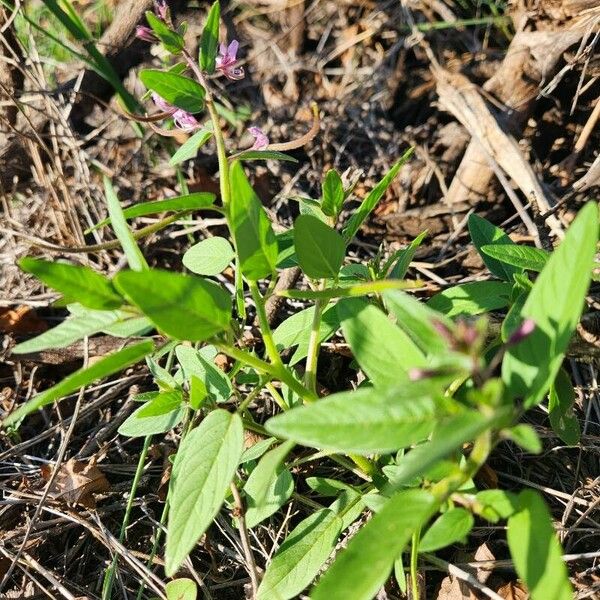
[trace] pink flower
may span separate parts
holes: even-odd
[[[525,319],[521,324],[512,334],[507,342],[506,346],[512,346],[520,342],[531,334],[535,330],[536,324],[532,319]]]
[[[159,95],[153,92],[152,94],[152,98],[155,104],[162,112],[166,113],[172,117],[177,127],[182,130],[188,132],[198,128],[200,124],[192,114],[188,112],[171,105],[167,102]]]
[[[251,135],[256,139],[253,145],[249,150],[263,150],[267,148],[269,144],[269,139],[260,128],[256,127],[251,127],[247,129]]]
[[[169,8],[167,4],[166,0],[155,0],[155,11],[156,15],[164,21],[167,21],[169,17]]]
[[[220,71],[226,78],[233,80],[242,80],[245,76],[243,67],[236,67],[237,61],[237,53],[239,46],[239,42],[236,40],[232,40],[228,47],[224,42],[220,44],[219,54],[216,59],[216,69]]]
[[[149,27],[138,25],[136,28],[136,34],[135,32],[136,37],[144,41],[152,43],[158,41],[158,39],[154,33]]]

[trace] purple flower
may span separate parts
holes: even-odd
[[[153,92],[152,94],[152,98],[155,104],[162,112],[166,113],[172,117],[177,127],[182,130],[188,132],[198,128],[200,124],[192,114],[188,112],[173,106],[167,102],[159,95]]]
[[[164,21],[167,21],[169,17],[169,8],[167,4],[166,0],[155,0],[155,11],[156,15]]]
[[[236,67],[237,61],[237,53],[239,46],[239,42],[236,40],[232,40],[228,47],[225,43],[221,43],[219,53],[216,59],[216,69],[220,71],[226,78],[233,80],[242,80],[245,76],[243,67]]]
[[[149,27],[138,25],[136,28],[136,34],[135,32],[136,37],[144,41],[152,43],[158,41],[158,39],[154,33]]]
[[[260,128],[256,127],[251,127],[247,129],[251,135],[256,139],[253,145],[249,150],[263,150],[267,148],[269,144],[269,139]]]
[[[536,324],[532,319],[525,319],[521,324],[511,335],[507,342],[506,346],[512,346],[520,342],[527,337],[535,330]]]

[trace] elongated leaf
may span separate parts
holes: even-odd
[[[235,156],[238,161],[251,160],[276,160],[296,163],[299,161],[291,156],[282,152],[267,150],[246,150]]]
[[[513,273],[522,273],[524,269],[495,260],[490,254],[482,251],[483,245],[513,246],[514,242],[510,238],[504,231],[485,219],[474,214],[470,214],[468,221],[468,227],[473,242],[483,261],[491,273],[508,282],[513,282]]]
[[[111,282],[88,267],[58,262],[52,262],[30,257],[25,257],[19,261],[20,269],[33,274],[47,285],[57,291],[87,307],[99,310],[108,310],[120,307],[123,303],[123,299],[114,288]]]
[[[231,226],[241,270],[246,278],[255,281],[271,274],[275,269],[278,252],[277,242],[269,219],[258,197],[248,181],[239,161],[235,161],[231,168],[231,182],[232,196],[230,208],[230,216]]]
[[[175,350],[177,358],[184,371],[185,377],[189,380],[193,375],[204,383],[206,391],[210,398],[216,402],[226,402],[234,392],[230,381],[226,374],[217,367],[206,348],[196,350],[190,346],[178,345]]]
[[[334,298],[357,297],[373,294],[395,289],[413,289],[421,287],[421,282],[417,281],[397,280],[378,280],[341,287],[335,287],[322,290],[282,290],[275,293],[280,296],[295,299],[304,299],[315,300],[319,299],[326,300]]]
[[[377,307],[361,299],[346,299],[338,302],[337,309],[345,339],[349,344],[358,363],[376,386],[387,387],[396,385],[399,380],[407,379],[409,369],[426,365],[424,355],[406,333],[392,323],[388,317]]]
[[[333,168],[327,172],[324,182],[323,181],[321,208],[325,215],[336,218],[341,210],[345,197],[342,181],[338,173]]]
[[[495,281],[480,281],[471,283],[461,284],[447,289],[433,296],[428,302],[428,306],[445,314],[449,317],[454,317],[460,315],[476,315],[508,306],[512,287],[510,283]]]
[[[421,490],[409,490],[395,495],[385,505],[350,541],[347,547],[340,552],[333,564],[310,594],[311,600],[371,600],[390,575],[395,561],[407,545],[414,531],[429,519],[435,509],[435,499],[428,493]]]
[[[181,163],[196,157],[199,148],[203,146],[212,136],[213,132],[207,129],[202,128],[193,134],[189,139],[184,142],[178,150],[174,153],[169,162],[170,165],[174,166]]]
[[[167,72],[159,70],[147,69],[141,71],[139,76],[143,84],[149,89],[156,93],[169,103],[189,113],[199,113],[204,107],[204,102],[205,90],[199,83],[187,77],[171,72]]]
[[[401,167],[412,155],[414,149],[410,148],[401,157],[384,177],[366,197],[358,209],[349,220],[343,231],[344,240],[348,243],[352,240],[365,220],[375,207],[382,197],[398,173]]]
[[[453,508],[444,513],[433,522],[420,540],[419,547],[419,552],[433,552],[440,549],[461,541],[468,535],[474,524],[474,518],[470,512],[462,508]]]
[[[216,237],[207,238],[197,243],[187,250],[182,259],[184,266],[194,273],[202,275],[217,275],[223,271],[235,257],[235,253],[228,240],[224,238],[215,236]]]
[[[439,355],[448,352],[448,343],[442,336],[433,324],[437,321],[444,323],[450,330],[452,325],[443,314],[433,310],[413,296],[399,291],[390,291],[384,293],[385,304],[389,311],[396,317],[398,326],[409,335],[412,340],[418,345],[422,352],[432,355]]]
[[[416,447],[402,457],[394,474],[394,479],[390,482],[388,491],[396,490],[417,476],[426,472],[438,461],[461,447],[466,442],[471,441],[488,428],[498,422],[501,418],[505,418],[504,414],[486,417],[476,411],[466,411],[445,419],[437,426],[431,440]]]
[[[338,274],[345,255],[345,244],[341,236],[333,229],[315,217],[308,215],[300,215],[296,220],[294,226],[294,243],[299,263],[304,273],[312,278],[336,278]]]
[[[307,356],[310,336],[311,327],[314,315],[314,306],[293,314],[293,315],[281,323],[273,332],[273,338],[277,347],[281,350],[298,346],[288,363],[291,367]],[[339,318],[335,305],[331,305],[323,311],[319,327],[319,343],[326,341],[336,332],[339,327]]]
[[[172,576],[209,526],[221,507],[227,490],[237,468],[243,449],[243,426],[239,416],[223,410],[215,410],[209,414],[199,426],[187,435],[181,444],[175,459],[170,485],[171,506],[168,523],[165,562],[165,570],[168,576]]]
[[[428,233],[425,231],[420,234],[410,243],[408,247],[397,251],[387,262],[382,270],[382,274],[386,275],[390,278],[395,279],[400,279],[404,278],[413,259],[417,250]],[[389,268],[393,263],[393,266],[387,275]]]
[[[199,59],[201,69],[209,74],[213,73],[215,69],[216,58],[219,33],[220,9],[220,4],[218,0],[212,5],[205,22],[200,44]]]
[[[548,252],[534,247],[512,244],[514,245],[485,245],[481,247],[483,253],[504,264],[514,266],[523,269],[537,272],[541,271],[546,264],[550,256]]]
[[[536,325],[535,330],[520,343],[510,348],[505,356],[502,367],[502,378],[512,394],[525,398],[526,406],[532,406],[539,403],[547,392],[559,369],[569,342],[580,318],[590,281],[598,237],[598,208],[595,202],[589,202],[579,213],[567,232],[565,238],[552,255],[536,281],[521,311],[522,318],[532,319]]]
[[[178,425],[182,420],[185,413],[185,409],[182,405],[182,397],[181,392],[172,390],[167,392],[160,392],[156,397],[142,405],[127,418],[118,429],[119,434],[128,437],[144,437],[150,435],[162,433],[169,431]]]
[[[105,378],[138,362],[154,350],[154,345],[151,341],[147,340],[116,352],[103,358],[86,368],[82,368],[69,375],[57,384],[34,397],[5,418],[1,424],[7,426],[17,422],[27,415],[42,407],[62,398],[99,379]]]
[[[568,375],[565,370],[561,368],[558,372],[557,376],[550,389],[548,406],[549,412],[549,418],[553,431],[567,444],[574,445],[579,442],[581,433],[578,419],[573,409],[575,400],[575,391]]]
[[[518,496],[519,510],[508,519],[507,540],[517,573],[528,587],[532,600],[572,600],[573,590],[569,581],[567,570],[561,556],[562,550],[553,528],[551,516],[545,503],[538,493],[532,490],[524,490]]]
[[[207,192],[197,192],[186,195],[136,204],[122,210],[123,216],[127,219],[170,211],[186,211],[213,208],[213,204],[215,199],[215,195]],[[110,223],[110,217],[101,221],[96,225],[85,232],[93,231]]]
[[[275,512],[287,501],[293,490],[293,482],[290,472],[282,468],[283,461],[293,447],[295,443],[287,441],[266,453],[250,475],[243,489],[246,499],[246,524],[250,529]]]
[[[182,36],[178,33],[172,30],[160,19],[156,15],[150,11],[146,11],[146,18],[148,23],[155,34],[164,46],[167,51],[173,54],[177,54],[181,52],[184,46],[184,41]]]
[[[120,321],[121,317],[119,312],[115,311],[95,311],[90,315],[86,315],[81,317],[75,316],[71,316],[55,327],[39,335],[34,338],[21,343],[14,347],[12,351],[13,354],[24,354],[37,352],[51,348],[64,348],[86,336],[90,336],[104,330],[109,326]]]
[[[149,268],[128,226],[119,200],[109,179],[105,175],[103,179],[109,217],[114,231],[122,247],[130,267],[134,271],[142,271]]]
[[[389,389],[368,388],[334,394],[315,403],[293,409],[269,419],[266,424],[267,431],[275,436],[289,439],[304,445],[349,453],[366,454],[391,452],[425,439],[431,432],[436,421],[436,404],[432,397],[438,391],[429,389],[430,383],[408,382],[404,385]]]
[[[123,293],[160,329],[175,339],[195,341],[204,340],[229,327],[232,307],[230,294],[216,284],[197,277],[153,269],[142,272],[122,271],[114,279],[117,288]]]
[[[323,509],[314,513],[297,525],[280,547],[268,566],[258,591],[257,600],[286,600],[296,597],[303,589],[309,585],[331,553],[336,540],[342,528],[342,519],[329,509]]]

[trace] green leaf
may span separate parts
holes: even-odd
[[[241,464],[252,461],[256,460],[259,458],[273,446],[273,444],[277,442],[276,438],[270,437],[258,442],[252,446],[246,449],[243,454],[240,461]]]
[[[278,510],[289,498],[293,490],[293,480],[288,470],[282,468],[283,461],[295,444],[288,441],[272,449],[264,455],[250,475],[243,489],[246,499],[246,525],[251,528],[255,526]]]
[[[193,580],[185,578],[179,578],[174,580],[167,582],[165,586],[165,593],[168,600],[196,600],[197,596],[197,589],[196,584]]]
[[[252,282],[263,278],[274,272],[278,253],[277,241],[268,216],[247,178],[239,161],[235,161],[231,167],[230,175],[232,195],[230,207],[230,221],[241,270],[244,276]]]
[[[342,519],[329,509],[323,509],[314,513],[299,523],[287,537],[275,554],[268,566],[258,591],[257,600],[287,600],[295,597],[309,585],[331,553],[336,540],[342,528]]]
[[[199,410],[208,396],[208,392],[204,381],[192,374],[189,380],[189,401],[190,405],[193,410]]]
[[[547,392],[561,365],[567,347],[581,315],[590,281],[598,237],[598,208],[596,202],[590,202],[580,212],[567,231],[565,238],[552,255],[537,279],[521,311],[521,317],[532,319],[536,325],[534,331],[522,341],[509,349],[504,358],[502,368],[502,377],[512,395],[524,397],[526,408],[539,403]]]
[[[532,490],[524,490],[518,496],[519,510],[508,519],[507,539],[510,551],[517,573],[527,586],[533,600],[572,600],[573,590],[569,581],[567,569],[562,559],[562,550],[553,528],[551,516],[545,503],[538,493]]]
[[[214,236],[216,237],[207,238],[190,247],[185,253],[183,257],[183,262],[184,266],[194,273],[202,275],[216,275],[222,272],[230,263],[235,257],[235,253],[229,242],[226,238]]]
[[[365,220],[375,207],[382,197],[398,173],[400,169],[412,155],[414,149],[410,148],[401,157],[384,177],[367,196],[363,201],[357,211],[352,215],[343,231],[344,240],[348,243],[352,240]]]
[[[573,409],[576,397],[574,388],[566,371],[562,368],[559,370],[556,378],[550,389],[548,408],[549,410],[549,419],[553,430],[560,438],[564,442],[569,445],[575,445],[579,443],[581,432],[578,418]]]
[[[14,424],[24,417],[38,409],[64,397],[97,380],[102,379],[122,370],[138,362],[154,350],[154,345],[150,339],[118,351],[103,358],[86,368],[82,368],[64,378],[60,382],[34,397],[5,418],[2,423],[4,427]]]
[[[481,509],[477,513],[493,523],[497,522],[501,519],[507,519],[518,509],[518,498],[515,494],[498,489],[482,490],[476,494],[474,506],[481,505]]]
[[[345,197],[343,185],[342,181],[338,173],[333,168],[327,172],[322,188],[322,193],[321,208],[324,214],[333,218],[337,218],[342,208]]]
[[[242,423],[239,416],[223,410],[215,410],[208,415],[200,425],[186,436],[180,446],[175,459],[170,485],[170,509],[168,523],[165,562],[165,570],[168,576],[172,576],[210,525],[220,509],[229,486],[235,474],[243,449],[244,436]]]
[[[364,388],[356,391],[336,393],[311,404],[292,409],[269,419],[265,425],[268,432],[278,437],[292,440],[303,445],[349,453],[366,454],[391,452],[425,439],[431,432],[436,421],[436,404],[432,396],[438,393],[437,387],[432,391],[429,382],[408,382],[401,386],[389,389]]]
[[[146,11],[145,15],[148,23],[155,34],[161,42],[167,51],[173,54],[177,54],[181,52],[184,47],[184,41],[182,36],[178,33],[173,31],[160,19],[150,11]]]
[[[202,34],[199,53],[199,60],[201,69],[211,75],[215,70],[216,58],[219,35],[220,9],[220,4],[218,0],[212,5],[207,17]]]
[[[529,270],[537,272],[542,271],[548,260],[551,254],[546,251],[532,247],[512,244],[513,245],[485,245],[480,248],[484,254],[502,263],[513,266],[518,267],[522,270]]]
[[[214,207],[215,194],[206,192],[196,192],[190,194],[171,198],[139,203],[122,210],[123,216],[127,219],[170,211],[185,211],[205,209]],[[93,227],[85,232],[89,233],[110,223],[110,217],[101,221]]]
[[[505,414],[486,416],[474,411],[464,411],[456,415],[441,420],[434,432],[431,440],[416,447],[402,457],[394,474],[394,478],[389,485],[390,490],[396,490],[413,478],[428,471],[431,466],[461,447],[465,443],[473,440],[481,433],[505,416]]]
[[[412,340],[418,345],[422,352],[432,355],[440,355],[448,352],[448,343],[434,326],[435,321],[443,323],[451,330],[453,325],[444,315],[433,310],[415,297],[400,291],[390,291],[383,294],[386,307],[396,318],[398,326],[409,335]]]
[[[178,345],[175,350],[177,358],[184,371],[185,376],[188,380],[195,376],[204,383],[207,393],[212,400],[216,402],[225,402],[233,395],[233,389],[230,381],[226,374],[215,365],[208,351],[210,348],[204,348],[197,350],[189,346]]]
[[[421,490],[409,490],[397,494],[388,501],[379,513],[375,514],[349,542],[347,547],[341,551],[334,562],[314,589],[309,597],[313,600],[371,600],[388,578],[393,568],[394,562],[406,546],[414,531],[429,519],[435,509],[435,499],[428,493]]]
[[[307,356],[310,337],[311,327],[314,315],[314,306],[308,308],[295,313],[279,325],[273,332],[273,338],[276,345],[279,350],[290,348],[297,346],[296,350],[288,363],[291,367]],[[336,332],[340,325],[337,311],[335,305],[331,305],[324,310],[321,316],[319,327],[319,343],[326,341]]]
[[[400,279],[404,278],[413,259],[417,250],[420,246],[427,234],[427,230],[418,235],[406,248],[399,250],[393,254],[382,269],[382,273],[383,275],[393,279]],[[390,266],[395,262],[394,266],[390,270]]]
[[[493,258],[481,250],[484,245],[512,246],[514,243],[504,231],[485,219],[474,214],[470,214],[468,221],[468,227],[473,243],[490,272],[500,278],[512,283],[514,273],[522,273],[524,269],[505,264]]]
[[[424,355],[405,332],[392,323],[388,317],[377,307],[361,299],[345,299],[337,303],[337,309],[345,339],[350,346],[357,362],[376,386],[385,387],[396,385],[400,379],[408,379],[408,371],[413,368],[425,366],[426,362]]]
[[[88,267],[58,262],[47,261],[30,257],[25,257],[18,262],[21,269],[34,275],[48,286],[87,307],[99,310],[108,310],[118,308],[123,304],[123,300],[114,288],[111,282],[103,276]]]
[[[115,286],[160,329],[175,339],[195,341],[203,340],[229,328],[232,307],[230,294],[216,284],[198,277],[153,269],[144,272],[122,271],[114,277]]]
[[[119,200],[109,179],[105,175],[103,179],[109,217],[116,236],[122,247],[130,267],[134,271],[140,271],[147,270],[148,266],[128,226]]]
[[[397,280],[377,280],[345,286],[328,288],[323,290],[282,290],[275,293],[280,296],[295,299],[307,299],[314,300],[319,299],[326,300],[338,297],[356,297],[384,292],[388,290],[399,289],[413,289],[421,287],[421,283],[417,281]]]
[[[443,313],[448,317],[454,317],[460,315],[475,315],[503,308],[509,305],[512,285],[506,282],[492,281],[479,281],[459,285],[446,289],[432,297],[428,302],[428,306]]]
[[[127,437],[140,437],[167,432],[174,428],[183,420],[185,409],[182,405],[182,395],[180,391],[172,390],[158,393],[155,398],[145,403],[133,412],[122,424],[118,429],[118,433]]]
[[[433,552],[463,540],[470,532],[474,524],[474,518],[470,512],[462,508],[453,508],[444,513],[434,521],[424,534],[419,543],[419,552]]]
[[[190,113],[199,113],[204,107],[204,102],[205,90],[199,83],[185,76],[170,72],[150,69],[146,69],[141,71],[139,75],[142,82],[147,88],[155,92],[170,104]]]
[[[299,161],[291,156],[282,152],[269,150],[248,150],[240,153],[235,156],[236,160],[240,161],[249,160],[276,160],[296,163]]]
[[[12,354],[24,354],[42,351],[51,348],[64,348],[86,336],[90,336],[103,330],[112,324],[119,322],[122,318],[119,311],[95,311],[91,314],[82,317],[76,316],[71,316],[55,327],[31,339],[21,343],[13,348]]]
[[[196,132],[184,142],[172,156],[169,162],[170,166],[174,166],[181,163],[196,157],[199,148],[203,146],[212,136],[213,132],[207,129],[203,128]]]
[[[337,277],[345,255],[345,244],[342,237],[333,229],[314,216],[306,215],[299,215],[294,224],[294,243],[299,263],[304,273],[309,277],[316,279]]]
[[[525,423],[519,424],[505,431],[506,436],[525,450],[533,454],[539,454],[542,450],[541,440],[533,427]]]

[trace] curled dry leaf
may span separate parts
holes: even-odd
[[[521,583],[522,582],[516,581],[518,582],[510,582],[500,587],[497,592],[500,597],[507,600],[528,600],[529,596],[528,592],[526,590]]]
[[[22,334],[30,334],[41,333],[47,330],[47,325],[43,320],[39,318],[35,310],[30,307],[21,305],[13,308],[0,308],[0,332],[7,333]]]
[[[88,508],[94,508],[96,504],[94,494],[110,491],[110,485],[104,474],[95,465],[93,461],[88,463],[74,459],[70,460],[60,466],[59,471],[49,491],[49,498],[71,504],[78,504]],[[41,470],[42,477],[47,481],[51,479],[53,468],[49,465],[44,465]]]

